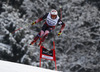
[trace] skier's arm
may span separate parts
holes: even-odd
[[[65,26],[65,22],[64,24],[59,18],[58,23],[58,25],[62,25],[60,30],[58,34],[58,36],[61,35],[62,32]]]
[[[33,25],[45,19],[46,18],[47,18],[48,13],[46,13],[46,14],[38,19],[33,23],[31,24]]]

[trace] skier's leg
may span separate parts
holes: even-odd
[[[41,41],[44,42],[45,39],[48,35],[50,33],[49,30],[46,30],[43,36]]]
[[[44,31],[42,29],[41,31],[34,39],[30,44],[31,45],[35,43],[44,33]]]
[[[44,31],[42,29],[40,33],[39,31],[39,33],[34,39],[36,42],[44,33]]]
[[[43,36],[38,45],[40,46],[42,42],[44,42],[45,39],[48,35],[49,34],[49,30],[46,30]]]
[[[36,42],[44,33],[44,31],[42,29],[41,31],[34,39]]]
[[[46,37],[47,37],[50,32],[52,32],[52,30],[56,27],[50,27],[52,26],[49,27],[46,29],[44,34],[41,40],[43,43]]]

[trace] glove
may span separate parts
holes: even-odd
[[[62,33],[61,30],[58,34],[59,37]]]
[[[36,24],[36,20],[35,22],[33,21],[32,25]]]
[[[40,20],[41,19],[37,19],[34,23],[34,20],[32,24],[33,25],[39,22]]]

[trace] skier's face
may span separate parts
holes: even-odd
[[[53,19],[56,19],[57,15],[51,15],[52,20]]]

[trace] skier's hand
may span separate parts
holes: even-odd
[[[62,33],[61,30],[58,34],[59,37]]]
[[[36,24],[37,23],[33,21],[32,25]]]
[[[37,19],[34,23],[34,20],[32,24],[33,25],[39,22],[40,20],[41,19]]]

